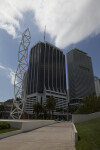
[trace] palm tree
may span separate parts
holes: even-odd
[[[52,120],[51,115],[51,113],[50,113],[52,110],[52,117],[53,115],[53,111],[55,110],[56,106],[56,101],[53,96],[51,96],[47,99],[46,104],[46,108],[47,108],[49,112],[49,116]]]
[[[42,105],[38,102],[34,104],[33,107],[33,112],[36,113],[38,119],[39,114],[43,111],[43,109]]]

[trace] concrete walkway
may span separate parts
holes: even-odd
[[[47,126],[30,132],[24,133],[23,133],[10,137],[0,140],[0,150],[75,150],[75,148],[74,144],[72,140],[72,123],[70,122],[62,122],[60,123],[59,123]]]

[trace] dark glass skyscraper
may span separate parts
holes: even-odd
[[[83,98],[92,94],[95,93],[95,89],[94,80],[92,64],[91,57],[88,56],[87,53],[84,52],[80,50],[75,48],[76,49],[73,49],[67,53],[67,58],[68,74],[69,90],[69,98],[72,99],[74,98],[79,99]]]
[[[37,101],[41,102],[41,103],[46,101],[47,98],[52,95],[55,97],[56,101],[56,107],[59,108],[65,108],[67,103],[66,90],[66,80],[65,61],[65,56],[61,50],[53,45],[47,42],[43,43],[44,42],[39,42],[31,48],[29,61],[29,65],[27,75],[27,88],[26,93],[27,97],[26,104],[26,108],[27,112],[33,109],[30,107]]]
[[[29,64],[28,73],[28,81],[27,79],[28,84],[27,89],[27,93],[28,95],[36,92],[43,93],[44,89],[45,88],[49,90],[52,90],[62,92],[66,91],[66,81],[65,64],[65,56],[61,50],[55,47],[48,43],[44,44],[46,43],[39,42],[33,47],[32,48],[30,54]]]

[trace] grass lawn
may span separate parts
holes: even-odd
[[[4,129],[0,130],[0,134],[8,132],[15,131],[19,129],[17,128],[12,128],[8,129]]]
[[[76,128],[78,132],[79,137],[79,141],[76,142],[75,147],[76,145],[76,150],[100,150],[100,118],[98,119],[96,119],[88,121],[83,123],[75,124]]]

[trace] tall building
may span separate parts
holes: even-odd
[[[61,50],[61,49],[58,48],[54,46],[47,42],[43,43],[44,42],[39,42],[31,48],[29,61],[29,65],[27,73],[26,95],[26,98],[25,111],[29,113],[33,113],[33,104],[38,101],[39,102],[42,104],[43,103],[47,100],[47,98],[51,96],[52,95],[55,97],[56,101],[56,108],[65,108],[66,110],[67,104],[66,83],[66,79],[65,60],[65,56]]]
[[[95,87],[94,82],[93,69],[92,64],[91,57],[88,56],[87,53],[84,52],[80,50],[75,48],[76,49],[73,49],[67,53],[67,59],[68,75],[69,91],[69,97],[70,101],[72,99],[81,99],[85,97],[94,93],[95,93]]]
[[[95,84],[96,96],[100,96],[100,79],[99,78],[95,76],[94,79]]]

